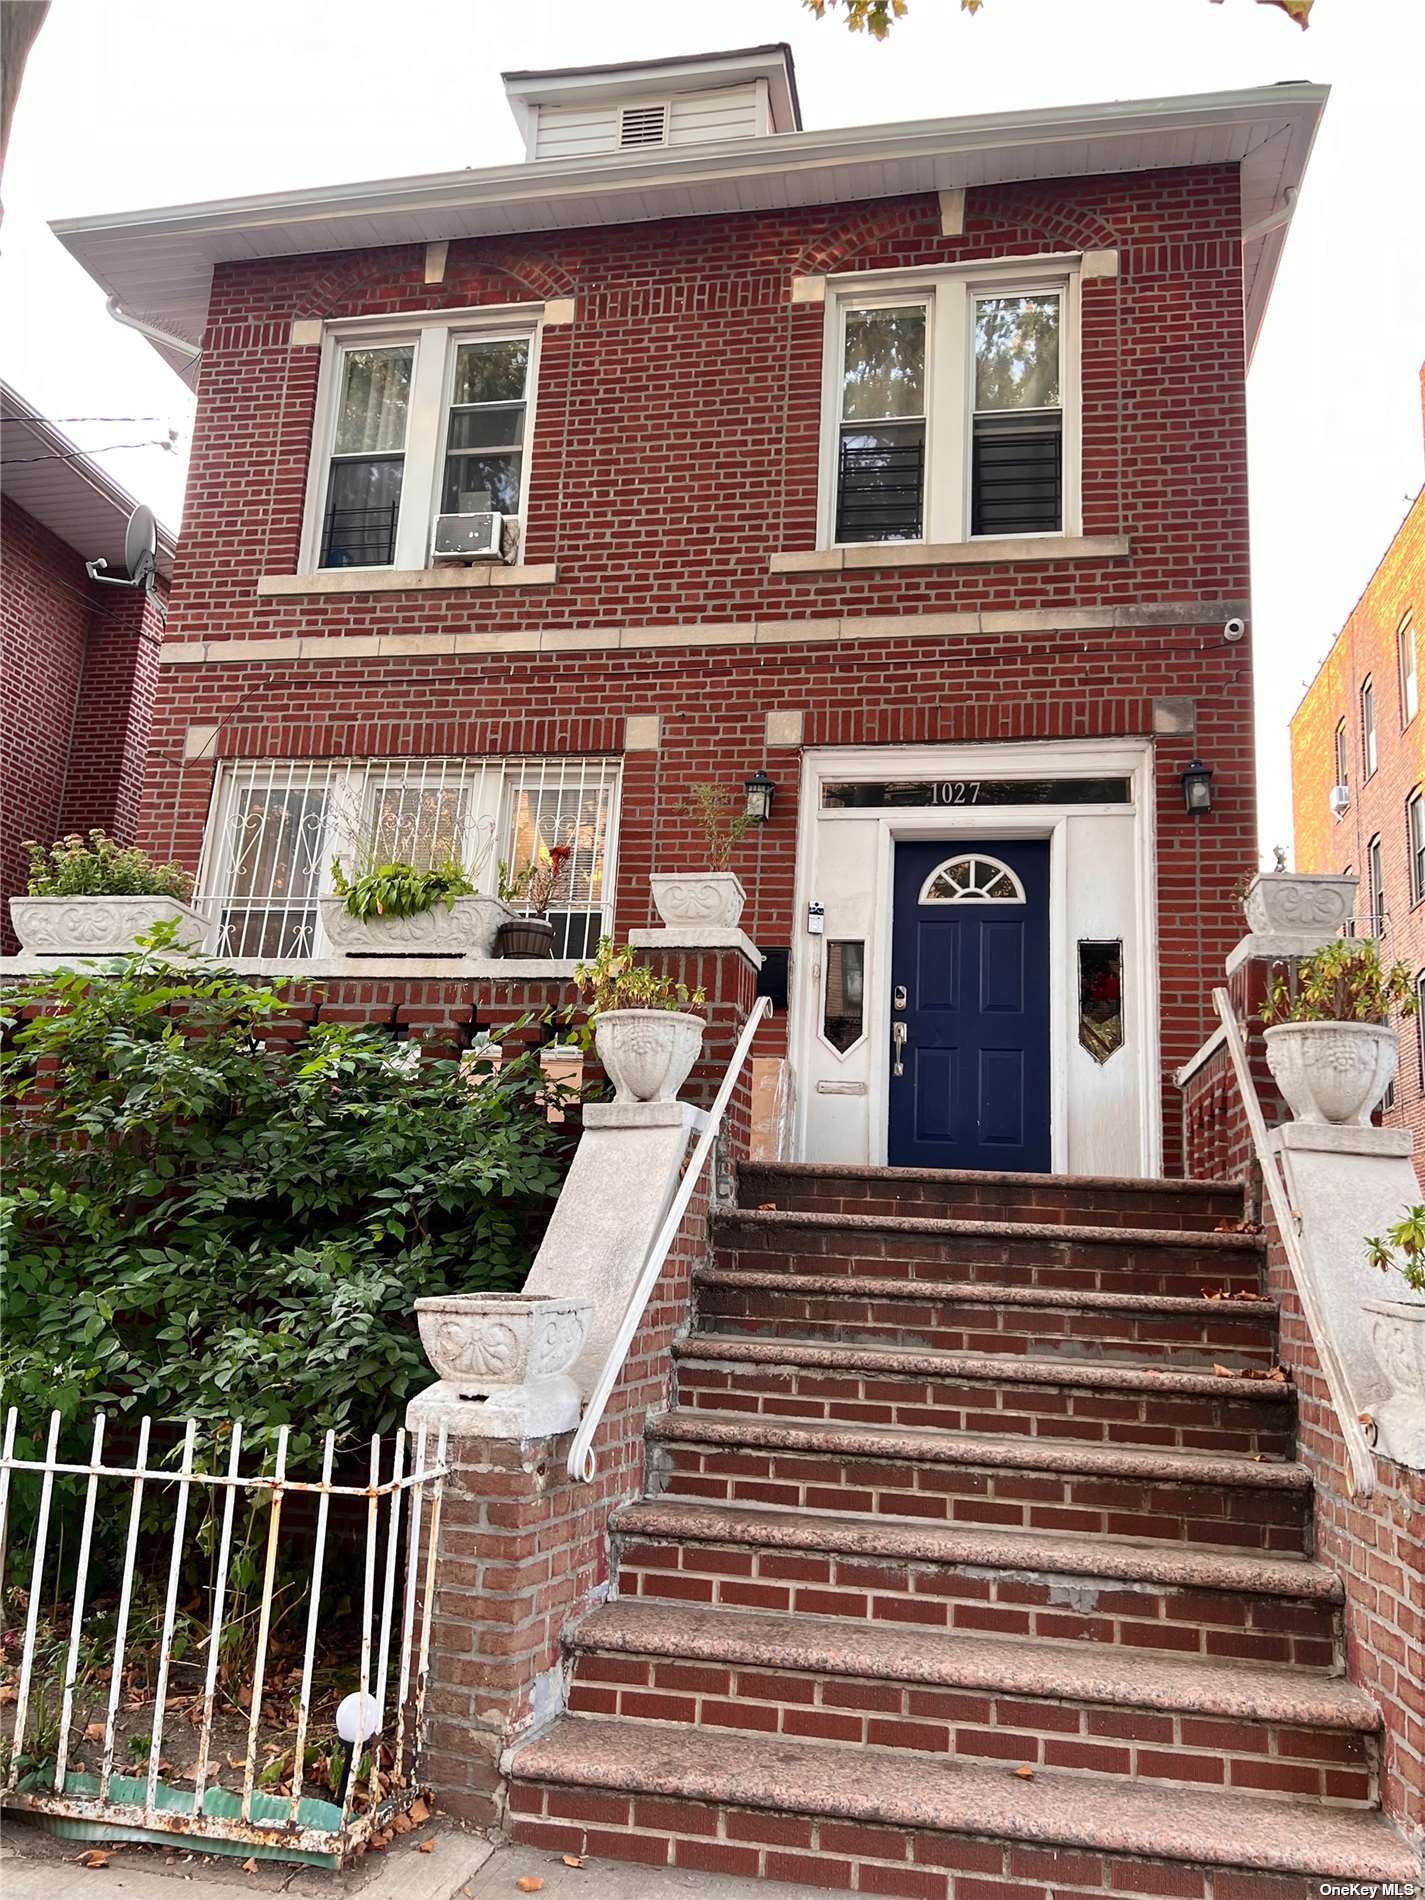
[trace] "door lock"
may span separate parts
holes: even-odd
[[[908,1005],[907,989],[905,985],[896,985],[893,992],[893,1010],[898,1011],[905,1011]]]
[[[896,1021],[892,1026],[893,1058],[892,1073],[894,1077],[901,1077],[905,1074],[903,1057],[907,1036],[907,1024],[903,1021]]]

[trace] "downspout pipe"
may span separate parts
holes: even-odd
[[[175,351],[183,356],[189,365],[195,364],[202,354],[201,347],[186,339],[165,331],[125,312],[114,297],[108,297],[106,305],[108,315],[118,323],[134,330],[156,345]]]

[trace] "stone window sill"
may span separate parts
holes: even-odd
[[[1036,536],[937,544],[923,543],[875,544],[817,550],[778,552],[770,557],[769,570],[775,574],[830,573],[877,569],[1122,558],[1132,552],[1129,537]]]
[[[262,597],[419,592],[498,587],[529,588],[551,586],[557,582],[556,565],[508,565],[492,562],[465,566],[436,567],[420,570],[328,570],[294,575],[268,574],[259,577],[255,591]]]

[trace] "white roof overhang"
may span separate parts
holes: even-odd
[[[1230,163],[1241,164],[1245,310],[1249,349],[1261,324],[1290,214],[1329,90],[1323,86],[1295,82],[1243,91],[778,135],[577,160],[553,160],[54,221],[54,233],[96,281],[129,312],[197,344],[202,336],[215,264],[335,251],[843,202],[1010,182]]]

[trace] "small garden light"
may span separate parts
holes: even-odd
[[[757,825],[765,825],[770,818],[775,788],[774,783],[764,769],[759,768],[756,773],[744,781],[746,800],[745,808],[747,816]]]
[[[1194,759],[1180,774],[1185,806],[1188,813],[1196,816],[1207,813],[1213,808],[1214,796],[1212,787],[1213,771],[1199,759]]]
[[[344,1801],[354,1764],[357,1760],[362,1746],[378,1733],[380,1725],[380,1708],[374,1697],[355,1690],[343,1699],[336,1710],[335,1725],[338,1737],[345,1746],[345,1763],[338,1800]]]

